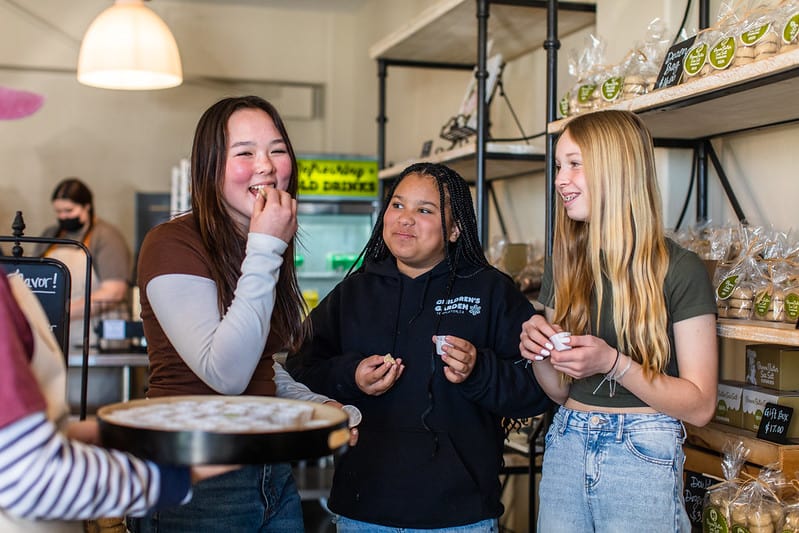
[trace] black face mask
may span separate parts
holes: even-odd
[[[73,217],[75,218],[59,219],[59,229],[68,232],[72,232],[80,230],[84,225],[84,224],[79,217]]]

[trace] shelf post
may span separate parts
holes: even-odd
[[[547,55],[546,88],[546,117],[547,125],[557,120],[557,51],[560,46],[557,28],[558,0],[547,0],[547,37],[544,43]],[[546,175],[545,192],[546,203],[545,208],[545,256],[550,257],[552,253],[552,245],[554,236],[555,196],[554,180],[555,176],[554,159],[555,135],[547,132],[546,136],[545,157],[545,171]]]
[[[386,147],[386,138],[385,140],[387,118],[386,113],[386,89],[387,67],[386,59],[378,59],[378,80],[379,92],[378,96],[377,137],[377,157],[378,169],[384,169],[386,165],[386,157],[385,153]],[[378,180],[378,199],[382,202],[384,194],[384,185],[382,180]]]
[[[488,234],[488,207],[485,183],[486,179],[485,174],[486,170],[485,151],[487,135],[487,110],[486,97],[487,61],[487,28],[489,13],[489,0],[477,0],[477,27],[478,31],[476,85],[477,83],[477,128],[476,151],[476,213],[479,238],[484,249],[487,248]]]
[[[696,191],[696,222],[700,223],[707,221],[707,202],[708,180],[708,168],[707,141],[701,140],[696,147],[697,172]]]

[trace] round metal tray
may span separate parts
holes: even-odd
[[[330,406],[317,403],[269,397],[200,395],[202,396],[176,396],[151,399],[141,399],[107,405],[97,411],[100,435],[103,446],[120,450],[163,464],[182,465],[266,464],[315,458],[326,456],[346,446],[349,439],[348,418],[346,411]],[[108,418],[114,411],[136,407],[190,400],[197,402],[221,400],[228,402],[298,403],[313,407],[313,426],[266,432],[219,432],[192,429],[186,430],[168,430],[142,424],[113,422]]]

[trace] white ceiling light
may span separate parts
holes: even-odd
[[[137,90],[160,89],[178,86],[182,83],[182,67],[176,42],[167,25],[149,8],[144,5],[143,0],[116,0],[114,4],[101,13],[90,25],[82,41],[78,62],[77,76],[80,83],[91,86],[110,89]]]

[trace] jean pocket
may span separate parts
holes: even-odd
[[[544,440],[545,448],[548,449],[552,447],[556,443],[560,436],[560,430],[557,423],[552,423],[546,432]]]
[[[678,456],[678,442],[679,436],[674,431],[668,430],[648,430],[644,431],[637,431],[628,433],[625,438],[625,443],[629,451],[635,456],[646,462],[653,464],[667,466],[673,465]]]

